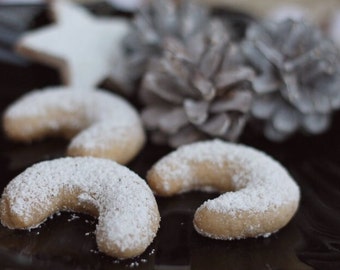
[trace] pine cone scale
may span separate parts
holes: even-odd
[[[192,126],[186,126],[176,133],[169,136],[166,136],[166,140],[167,140],[170,146],[176,148],[182,145],[191,143],[197,141],[206,139],[206,134],[205,136],[203,132],[198,132],[198,130]]]
[[[213,136],[223,137],[227,139],[228,128],[229,129],[230,128],[232,120],[230,118],[227,114],[223,113],[222,113],[212,117],[202,125],[199,126],[200,129],[204,131],[204,132]]]
[[[302,119],[302,124],[305,129],[312,134],[318,134],[322,132],[327,128],[328,128],[330,124],[330,120],[328,116],[329,115],[321,114],[313,114],[311,115],[305,115]]]
[[[203,75],[207,78],[212,78],[217,71],[221,69],[221,65],[223,62],[223,52],[226,51],[226,47],[227,45],[222,42],[222,44],[218,44],[214,45],[210,44],[207,45],[208,49],[206,51],[202,56],[200,60],[199,69]]]
[[[202,74],[197,70],[193,72],[192,76],[191,74],[191,79],[190,81],[194,90],[200,95],[201,95],[204,100],[208,101],[212,99],[213,99],[216,94],[216,90],[212,82],[206,79],[203,74]]]
[[[220,113],[226,111],[239,111],[246,114],[251,106],[253,98],[253,93],[249,91],[242,88],[238,88],[233,91],[229,91],[226,95],[213,102],[210,107],[210,111],[213,113]]]
[[[168,113],[168,109],[164,107],[147,107],[149,108],[145,109],[141,115],[142,118],[144,123],[151,129],[157,129],[159,126],[159,119],[162,119],[164,115],[165,115]],[[156,114],[159,117],[155,117]]]
[[[196,125],[200,125],[206,121],[208,117],[208,113],[209,103],[205,101],[196,101],[188,99],[187,98],[184,102],[184,108],[186,115],[191,123],[195,124]]]
[[[173,134],[177,132],[184,126],[188,123],[188,120],[185,111],[180,107],[173,109],[169,112],[163,115],[163,117],[159,119],[159,127],[162,132],[167,132],[165,133]]]
[[[147,74],[143,81],[143,87],[152,93],[157,95],[158,96],[162,99],[170,101],[176,104],[181,104],[181,97],[172,91],[172,84],[168,79],[161,76],[156,75],[152,73],[148,73],[150,74]],[[162,84],[166,86],[160,89],[158,86]]]
[[[274,112],[276,107],[280,104],[280,100],[277,94],[276,93],[272,93],[259,98],[260,97],[255,97],[255,98],[252,105],[251,111],[254,117],[255,117],[261,120],[266,120],[270,119]]]
[[[264,58],[265,58],[271,63],[276,66],[281,66],[284,61],[284,60],[280,54],[279,51],[272,48],[264,42],[262,41],[256,41],[256,46],[261,54],[262,54]]]
[[[217,74],[214,80],[218,93],[224,92],[224,91],[228,86],[237,84],[243,81],[250,80],[248,81],[252,80],[255,74],[254,74],[253,70],[248,67],[242,66],[235,69],[229,70],[225,70]]]
[[[290,110],[288,107],[282,106],[281,108],[277,108],[274,114],[273,119],[273,128],[278,131],[281,132],[286,132],[290,133],[296,131],[299,125],[299,122],[297,116],[295,112]]]

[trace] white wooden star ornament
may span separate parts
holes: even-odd
[[[126,19],[115,18],[95,17],[82,7],[63,0],[55,0],[50,2],[50,6],[55,23],[39,29],[26,33],[19,41],[17,45],[17,51],[23,55],[45,64],[58,68],[60,72],[61,78],[64,84],[90,89],[100,83],[121,60],[122,50],[120,44],[124,36],[129,30],[129,25]]]

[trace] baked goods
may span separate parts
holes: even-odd
[[[63,84],[81,87],[85,87],[84,90],[88,90],[100,83],[110,72],[114,65],[120,65],[122,50],[120,43],[129,29],[127,20],[120,18],[98,18],[94,16],[84,8],[68,1],[60,0],[51,0],[49,3],[50,11],[55,22],[47,26],[27,32],[17,43],[17,51],[21,54],[27,57],[59,69]]]
[[[155,198],[146,183],[138,176],[127,168],[110,160],[88,157],[69,158],[69,157],[38,163],[27,169],[11,181],[4,190],[0,204],[0,211],[1,223],[11,229],[26,229],[38,227],[46,218],[59,211],[74,211],[88,213],[98,217],[98,224],[96,230],[96,238],[99,250],[109,255],[123,259],[133,257],[142,253],[153,240],[159,227],[160,218]]]
[[[112,159],[122,164],[126,163],[132,159],[141,149],[145,140],[145,134],[139,116],[134,108],[127,102],[121,98],[113,94],[100,90],[84,92],[83,88],[69,87],[50,87],[41,90],[30,92],[8,107],[4,114],[3,120],[4,130],[8,137],[14,140],[25,142],[40,139],[49,135],[61,135],[69,138],[75,136],[72,140],[67,151],[69,156],[92,156]]]
[[[213,140],[184,146],[164,157],[154,165],[148,173],[147,180],[152,190],[157,194],[163,196],[168,196],[196,189],[201,190],[213,189],[223,193],[218,198],[204,202],[196,211],[194,219],[194,225],[197,231],[202,235],[217,239],[236,239],[250,237],[267,236],[285,226],[297,210],[300,196],[299,188],[282,166],[264,153],[246,146],[229,143],[218,140]]]

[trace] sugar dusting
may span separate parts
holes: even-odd
[[[10,207],[11,215],[25,221],[31,220],[33,211],[40,211],[46,214],[51,209],[56,197],[60,196],[62,192],[73,192],[79,205],[86,202],[96,207],[99,213],[97,229],[96,228],[97,242],[103,242],[106,246],[117,245],[122,251],[142,246],[146,247],[152,242],[156,232],[152,230],[151,225],[159,223],[159,217],[157,211],[157,204],[151,191],[145,182],[135,173],[113,161],[88,157],[80,157],[76,158],[63,158],[39,163],[29,168],[12,180],[5,189],[3,196],[10,199]],[[58,201],[60,210],[68,210],[68,201]],[[99,234],[102,239],[98,239]]]
[[[81,88],[55,87],[50,87],[45,89],[34,91],[25,95],[7,109],[5,113],[5,117],[14,121],[17,119],[38,119],[40,127],[44,127],[49,130],[54,131],[65,129],[69,129],[81,131],[71,142],[70,147],[82,147],[86,149],[101,148],[106,148],[109,141],[120,141],[124,142],[130,133],[135,130],[142,129],[142,125],[137,112],[130,104],[118,96],[101,90],[91,91],[85,91]],[[31,133],[32,126],[29,120],[27,124],[21,123],[21,129],[23,133]],[[143,134],[143,130],[139,133]]]
[[[212,211],[220,213],[237,214],[241,211],[250,211],[254,213],[264,212],[277,207],[299,201],[300,195],[299,189],[295,182],[284,168],[276,161],[264,153],[247,146],[229,143],[218,140],[214,140],[183,146],[173,152],[159,161],[154,167],[158,174],[162,176],[162,187],[166,190],[171,186],[173,181],[181,182],[183,192],[190,190],[196,181],[192,164],[201,164],[206,161],[213,162],[216,170],[226,169],[224,164],[228,164],[228,169],[230,172],[232,184],[235,191],[226,192],[214,199],[206,201],[201,207],[205,207]]]

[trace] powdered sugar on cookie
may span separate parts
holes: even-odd
[[[296,211],[300,196],[299,188],[284,168],[276,161],[264,153],[249,147],[225,142],[218,140],[214,140],[183,146],[166,156],[156,163],[149,172],[147,177],[149,184],[156,194],[167,196],[196,189],[214,188],[222,193],[219,197],[204,202],[196,212],[195,217],[195,227],[201,233],[211,237],[225,239],[264,235],[276,231],[287,223]],[[207,231],[199,226],[209,216],[210,221],[207,226]],[[214,231],[208,231],[214,226],[219,228]],[[252,220],[249,224],[247,219]]]
[[[128,169],[112,161],[98,158],[86,157],[82,158],[63,158],[51,161],[42,162],[29,168],[10,182],[3,194],[1,201],[1,223],[10,228],[26,229],[37,226],[53,213],[64,210],[69,211],[73,210],[98,215],[98,223],[96,232],[98,246],[100,250],[110,255],[122,258],[133,257],[143,252],[152,241],[158,228],[160,219],[156,202],[152,193],[144,180]]]
[[[56,135],[61,134],[70,138],[76,134],[78,135],[72,140],[68,151],[70,155],[87,155],[110,158],[122,163],[126,163],[137,154],[144,142],[145,138],[143,128],[138,113],[128,102],[117,96],[101,90],[91,91],[84,91],[78,88],[58,87],[51,87],[38,91],[34,91],[25,95],[7,109],[4,115],[4,129],[7,135],[14,140],[25,141],[29,141],[42,138],[49,135]]]

